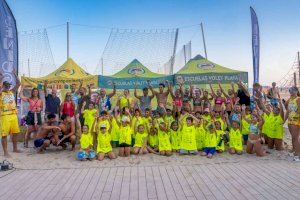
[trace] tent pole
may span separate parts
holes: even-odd
[[[67,22],[67,59],[69,59],[69,22]]]
[[[186,65],[186,45],[183,46],[184,54],[184,61]]]
[[[31,77],[30,68],[30,62],[29,57],[27,61],[28,72],[28,76]]]
[[[104,74],[104,69],[103,62],[103,58],[101,58],[101,71],[102,77]]]
[[[204,47],[205,57],[207,60],[207,54],[206,45],[204,33],[203,23],[201,21],[200,27],[201,25],[202,38]]]
[[[172,72],[169,74],[173,75],[174,71],[175,57],[177,45],[178,35],[179,30],[178,28],[176,29],[175,38],[173,51],[173,55],[171,61],[171,68],[170,72]]]
[[[298,56],[298,67],[299,73],[298,71],[299,75],[299,84],[300,82],[300,52],[298,50],[297,56],[298,54],[297,58]]]

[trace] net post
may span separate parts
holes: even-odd
[[[201,25],[202,38],[204,47],[205,57],[207,61],[207,54],[206,45],[204,33],[203,23],[201,22],[200,27]]]
[[[171,67],[170,74],[173,75],[174,73],[174,68],[175,58],[176,50],[177,46],[178,36],[179,29],[177,28],[175,33],[175,37],[174,44],[173,53],[171,61]]]

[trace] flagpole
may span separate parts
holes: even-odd
[[[298,50],[298,63],[299,77],[299,85],[300,83],[300,52]]]
[[[205,57],[207,60],[207,54],[206,45],[204,33],[203,23],[201,21],[200,27],[201,25],[202,38],[204,47]]]
[[[69,59],[69,22],[67,22],[67,59]]]

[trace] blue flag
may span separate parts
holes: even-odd
[[[0,0],[0,70],[4,77],[4,81],[8,81],[14,85],[17,83],[13,74],[13,69],[17,74],[18,72],[18,43],[17,32],[16,21],[10,9],[5,0]]]
[[[252,29],[252,46],[253,64],[253,69],[254,83],[258,83],[259,81],[259,66],[260,48],[259,30],[258,20],[255,12],[253,8],[251,6],[250,8],[251,15]]]

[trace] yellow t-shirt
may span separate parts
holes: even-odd
[[[130,126],[128,124],[127,126],[123,127],[125,126],[120,126],[119,129],[120,130],[119,135],[119,144],[124,144],[124,143],[128,145],[131,145],[131,141],[132,137],[131,137],[133,132]]]
[[[216,130],[217,136],[217,148],[215,149],[224,151],[225,149],[224,140],[223,142],[222,137],[224,133],[224,131],[222,130]]]
[[[90,131],[91,129],[95,119],[95,115],[97,112],[97,110],[95,109],[89,110],[91,109],[87,109],[83,111],[84,124],[89,126]]]
[[[93,147],[93,140],[91,136],[91,134],[87,133],[82,133],[81,137],[80,138],[80,143],[81,149],[87,149],[91,147],[92,145]]]
[[[12,91],[10,91],[4,92],[4,90],[0,96],[0,114],[2,115],[6,115],[17,114],[17,108],[15,100],[15,97]]]
[[[112,125],[111,136],[111,140],[114,141],[119,141],[119,127],[115,118],[112,118]]]
[[[149,133],[149,143],[150,147],[154,148],[158,146],[158,135],[157,134],[155,135],[150,135]]]
[[[206,134],[205,143],[205,147],[210,148],[217,147],[217,135],[218,134],[209,132]]]
[[[196,130],[195,126],[191,126],[183,125],[183,127],[181,133],[181,143],[180,148],[182,149],[191,151],[192,150],[197,150],[196,137]]]
[[[144,133],[136,133],[135,139],[135,143],[134,147],[141,147],[143,146],[145,141],[147,138],[148,135],[145,130]]]
[[[171,151],[172,149],[172,147],[170,141],[170,134],[169,132],[165,132],[160,130],[158,130],[158,139],[159,147],[159,151]]]
[[[129,107],[130,101],[130,99],[129,99],[124,96],[123,95],[120,99],[120,107],[121,111],[124,107]]]
[[[250,124],[244,119],[245,117],[248,121],[249,120],[251,119],[251,115],[250,114],[246,115],[243,119],[242,117],[242,134],[244,135],[248,135],[249,133]]]
[[[196,140],[197,148],[198,150],[202,150],[205,146],[205,143],[206,131],[203,124],[202,124],[198,127],[196,127]]]
[[[268,116],[265,112],[263,115],[264,123],[262,127],[262,133],[266,134],[268,137],[270,133],[270,127],[273,120],[273,113],[270,113]]]
[[[179,129],[176,131],[175,131],[171,129],[170,128],[170,133],[171,145],[173,150],[178,150],[180,149],[181,139],[181,131]]]
[[[279,115],[275,116],[274,114],[272,120],[270,127],[270,131],[268,136],[273,139],[282,139],[284,134],[283,120],[281,116]]]
[[[111,136],[108,132],[104,133],[103,133],[99,131],[97,139],[98,144],[97,145],[97,153],[108,153],[112,151],[111,140]]]
[[[238,151],[242,151],[243,149],[243,141],[241,131],[238,129],[234,130],[232,127],[229,132],[229,147],[234,149]]]
[[[171,124],[174,120],[173,116],[165,116],[164,119],[165,124],[166,123],[168,128],[170,128]]]

